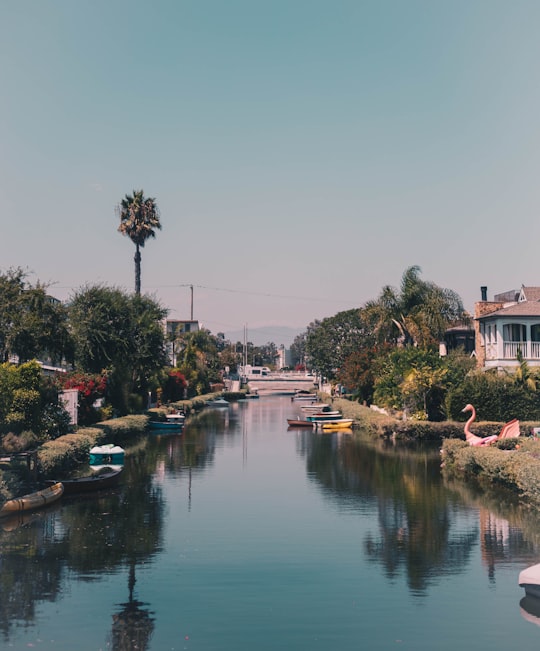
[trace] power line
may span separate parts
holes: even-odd
[[[145,289],[159,289],[185,287],[193,287],[203,289],[232,293],[268,297],[295,300],[302,300],[316,302],[333,303],[340,304],[350,302],[344,299],[340,300],[290,295],[275,294],[266,292],[259,292],[247,290],[241,290],[200,285],[189,283],[184,284],[149,286]]]

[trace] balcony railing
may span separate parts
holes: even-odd
[[[540,342],[509,342],[505,341],[503,344],[503,359],[515,359],[517,356],[519,350],[524,359],[529,359],[536,360],[540,359]],[[494,357],[488,357],[492,359]],[[486,351],[488,355],[490,354]]]

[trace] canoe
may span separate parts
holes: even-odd
[[[64,494],[72,494],[82,492],[86,492],[105,489],[115,487],[118,483],[124,467],[120,467],[120,469],[112,469],[106,472],[78,478],[66,479],[61,481],[64,487]],[[54,480],[50,480],[46,483],[54,484]]]
[[[56,482],[55,484],[39,491],[6,501],[0,511],[0,517],[9,516],[21,511],[29,511],[43,507],[59,499],[62,495],[64,491],[64,485],[60,482]]]
[[[299,419],[287,419],[287,422],[290,427],[308,427],[313,428],[313,424],[311,421]]]

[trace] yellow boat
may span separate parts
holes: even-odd
[[[62,495],[64,491],[64,486],[60,481],[55,484],[40,491],[39,491],[6,501],[0,510],[0,518],[12,515],[22,511],[28,511],[40,508],[58,500]]]
[[[341,419],[337,420],[322,422],[316,424],[324,430],[337,429],[351,429],[353,424],[353,419]]]

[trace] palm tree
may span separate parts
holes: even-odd
[[[427,346],[441,341],[446,329],[453,324],[466,321],[467,317],[460,297],[452,290],[439,287],[434,282],[424,281],[420,278],[420,269],[417,265],[407,268],[402,277],[400,292],[389,286],[384,287],[378,299],[366,303],[362,315],[370,325],[379,341],[403,345]]]
[[[136,295],[140,295],[141,280],[141,257],[140,248],[144,247],[146,240],[155,236],[155,229],[161,229],[161,224],[159,218],[159,211],[155,199],[145,197],[142,189],[138,191],[134,190],[132,196],[126,195],[119,206],[115,209],[120,219],[120,224],[118,231],[130,238],[136,247],[136,252],[134,257],[135,263],[135,291]]]

